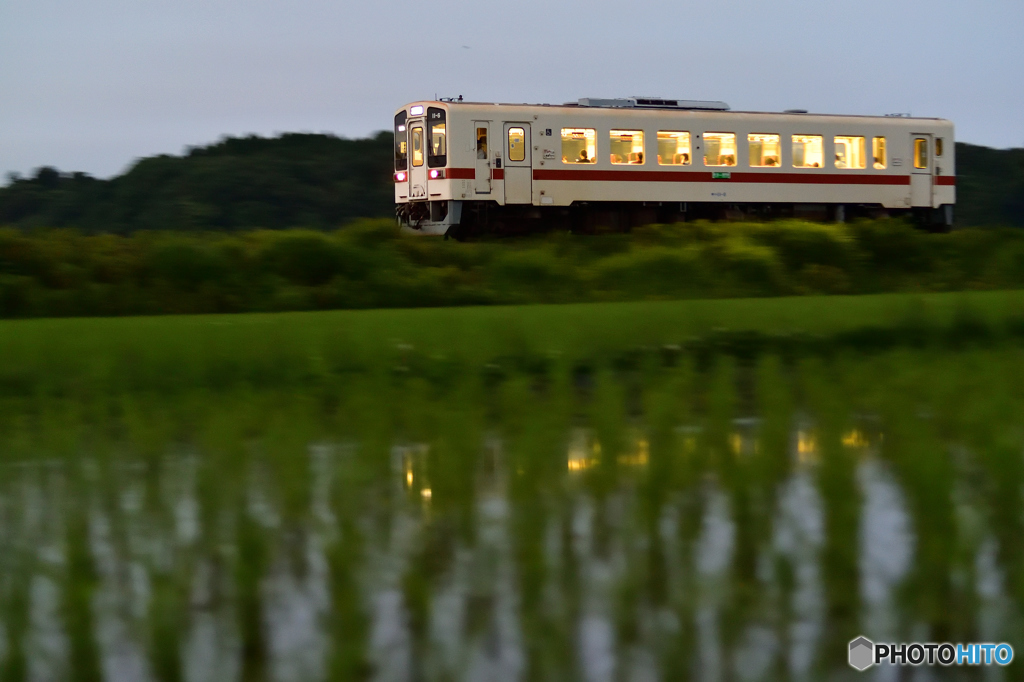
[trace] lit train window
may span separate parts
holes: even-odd
[[[781,139],[779,134],[758,134],[748,134],[749,162],[751,167],[778,167],[781,162]]]
[[[445,124],[433,124],[431,127],[431,156],[442,156],[446,155],[446,128]]]
[[[610,130],[610,159],[612,164],[642,165],[644,161],[644,132],[639,130]]]
[[[429,133],[427,155],[427,165],[432,168],[443,167],[447,165],[446,122],[446,111],[440,108],[429,107],[427,111],[427,122]]]
[[[408,136],[406,130],[406,124],[407,116],[405,110],[395,115],[395,132],[394,136],[395,144],[395,170],[399,171],[406,170],[408,163]]]
[[[691,152],[690,133],[682,131],[659,131],[657,135],[658,143],[658,165],[689,165],[691,161]]]
[[[886,169],[887,164],[886,137],[874,137],[872,141],[873,167],[876,169]]]
[[[793,166],[807,168],[819,168],[823,166],[823,140],[822,136],[809,135],[792,135],[793,153]]]
[[[836,168],[855,169],[862,169],[866,167],[864,152],[864,138],[857,136],[837,136],[834,138],[835,150],[835,164]]]
[[[488,159],[487,136],[488,129],[485,127],[476,127],[476,133],[477,141],[476,145],[477,159]]]
[[[706,166],[735,166],[737,162],[736,137],[735,133],[707,132],[704,135],[705,146],[704,159]]]
[[[917,169],[924,169],[928,167],[928,144],[926,138],[915,138],[914,143],[914,167]]]
[[[525,138],[525,130],[521,127],[514,127],[508,129],[508,160],[516,162],[525,160],[526,147]]]
[[[591,164],[596,162],[596,130],[583,128],[561,128],[562,148],[562,162],[570,164]]]
[[[423,137],[423,130],[421,126],[412,127],[411,133],[412,161],[414,167],[419,167],[423,165],[424,160]]]
[[[943,154],[943,138],[935,138],[935,156],[940,158]]]

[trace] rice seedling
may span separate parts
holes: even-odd
[[[493,679],[815,679],[843,673],[847,641],[854,638],[1022,642],[1021,494],[1024,483],[1020,339],[1002,308],[1015,294],[971,299],[970,325],[956,298],[931,298],[908,324],[907,301],[860,301],[847,316],[823,316],[816,301],[795,300],[768,313],[744,302],[720,314],[680,304],[504,310],[361,313],[241,318],[44,321],[4,325],[0,426],[0,679],[162,680]]]

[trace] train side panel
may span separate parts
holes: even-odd
[[[874,206],[895,210],[951,208],[955,201],[955,155],[952,123],[936,119],[731,112],[646,110],[536,105],[492,105],[426,102],[406,108],[444,112],[446,156],[444,168],[422,169],[414,183],[412,168],[396,172],[395,196],[403,222],[426,233],[443,233],[462,216],[463,205],[487,204],[495,207],[553,209],[605,202],[627,205],[661,204],[788,205],[810,204]],[[429,143],[429,121],[410,116],[404,132],[411,155],[414,146]],[[686,152],[673,154],[673,146],[686,135]]]

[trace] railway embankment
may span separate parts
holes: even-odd
[[[452,306],[659,300],[1012,289],[1024,287],[1024,231],[1012,229],[967,229],[932,235],[894,220],[834,224],[788,221],[765,223],[693,223],[644,227],[627,234],[577,236],[563,232],[530,238],[462,243],[401,235],[390,220],[362,220],[338,231],[260,230],[237,233],[141,231],[125,235],[81,233],[73,230],[0,230],[0,317],[104,316]]]

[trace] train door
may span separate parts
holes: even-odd
[[[491,192],[491,153],[489,143],[489,121],[474,121],[476,141],[475,154],[476,158],[475,165],[475,192],[479,194],[486,194]]]
[[[506,204],[532,204],[532,168],[530,123],[504,123],[505,147],[504,191]]]
[[[427,178],[426,155],[426,145],[423,119],[415,119],[408,123],[409,147],[409,199],[427,199]]]
[[[911,206],[918,207],[932,207],[933,173],[934,163],[932,151],[933,147],[932,135],[914,133],[911,137]]]

